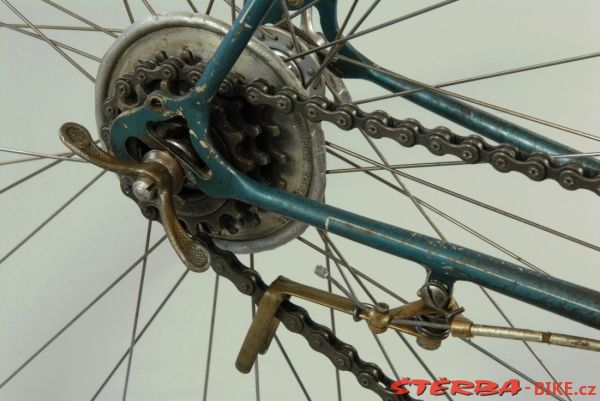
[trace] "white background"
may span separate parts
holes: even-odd
[[[120,193],[116,177],[107,174],[0,266],[0,376],[2,380],[143,253],[146,223],[134,204]],[[352,42],[378,64],[431,84],[489,72],[598,51],[600,3],[593,1],[518,1],[464,0]],[[64,121],[76,121],[94,129],[93,85],[45,43],[2,28],[0,35],[0,62],[2,132],[0,146],[48,153],[64,151],[56,131]],[[138,268],[0,392],[0,401],[88,400],[128,346],[139,278]],[[189,275],[135,349],[128,400],[193,400],[202,398],[214,279],[214,272]],[[411,170],[407,172],[597,244],[600,240],[598,197],[589,192],[563,190],[554,182],[534,183],[517,174],[499,174],[487,165]],[[450,90],[596,134],[600,127],[599,59],[585,61],[458,86]],[[600,259],[594,251],[501,217],[406,180],[412,192],[556,276],[596,289],[600,288]],[[0,196],[0,255],[4,255],[99,171],[95,166],[64,162]],[[254,376],[236,372],[234,361],[250,321],[250,302],[225,280],[221,280],[208,397],[212,399],[254,399]],[[329,176],[327,198],[330,203],[426,234],[435,234],[408,200],[359,173]],[[456,339],[449,339],[438,352],[420,352],[436,375],[465,380],[487,379],[500,382],[517,376]],[[349,262],[411,300],[424,279],[424,271],[414,264],[335,239]],[[325,358],[311,350],[302,338],[280,329],[279,335],[314,401],[336,398],[333,366]],[[311,271],[324,260],[296,240],[278,250],[256,256],[256,265],[267,283],[280,274],[311,285],[325,286]],[[149,259],[140,318],[143,325],[184,269],[166,242]],[[598,383],[598,354],[532,344],[557,378],[581,385]],[[499,295],[495,297],[516,326],[598,337],[597,331]],[[304,399],[279,350],[274,346],[260,361],[262,400]],[[122,28],[129,24],[121,1],[63,1],[59,3],[103,26]],[[364,360],[377,362],[389,376],[394,376],[364,324],[357,324],[345,316],[337,316],[339,338],[356,346]],[[478,342],[536,380],[550,380],[522,344],[483,339]],[[454,293],[472,320],[482,323],[505,324],[477,287],[461,283]],[[469,132],[400,99],[367,105],[366,110],[383,109],[400,118],[413,117],[430,127],[443,124],[463,134]],[[429,378],[393,332],[381,336],[400,377]],[[50,36],[101,57],[113,40],[103,33],[46,31]],[[14,5],[35,23],[81,25],[78,21],[39,1],[14,0]],[[365,28],[429,5],[432,1],[384,0],[364,24]],[[419,148],[405,149],[386,141],[379,142],[391,164],[442,160]],[[432,217],[450,240],[502,257],[506,256],[437,216]],[[522,120],[518,123],[584,151],[600,151],[598,143]],[[359,133],[343,133],[325,125],[327,139],[374,157]],[[1,188],[49,162],[37,161],[0,167]],[[342,373],[343,396],[348,400],[378,399],[360,387],[349,373]],[[120,400],[124,378],[123,364],[98,399]],[[349,82],[355,100],[382,94],[382,90],[364,82]],[[185,1],[150,1],[156,10],[188,9]],[[315,321],[328,325],[328,310],[309,308]],[[140,1],[131,0],[136,19],[149,14]],[[21,22],[2,4],[0,14],[1,21]],[[75,59],[94,75],[98,64],[75,55]],[[153,242],[163,235],[161,226],[153,224]],[[216,13],[226,19],[229,12],[220,6]],[[330,169],[346,165],[328,159]],[[304,236],[318,243],[313,229]],[[371,2],[361,1],[356,16]],[[11,160],[20,156],[1,154],[1,160]],[[530,391],[514,399],[533,399]],[[393,304],[384,294],[375,291],[376,296]],[[343,11],[351,1],[340,1]]]

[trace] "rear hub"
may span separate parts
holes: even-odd
[[[264,44],[264,31],[252,40],[220,88],[211,108],[209,138],[224,158],[239,171],[264,184],[317,200],[322,200],[325,184],[325,159],[323,135],[320,126],[305,119],[300,114],[282,115],[266,106],[254,106],[234,94],[236,85],[261,78],[277,89],[286,86],[302,91],[302,71],[307,69],[305,59],[302,68],[282,62],[278,51]],[[96,114],[99,131],[107,149],[111,151],[110,134],[111,124],[122,113],[141,106],[151,93],[157,91],[172,97],[185,95],[201,75],[204,67],[230,27],[210,17],[190,14],[171,14],[153,17],[139,22],[126,29],[107,53],[101,65],[96,86]],[[235,200],[209,197],[185,179],[180,184],[174,200],[177,215],[191,234],[203,232],[214,238],[219,247],[236,252],[248,253],[271,249],[296,238],[307,225]],[[148,122],[148,129],[195,162],[196,166],[210,174],[191,146],[186,121],[180,117],[161,123]],[[137,203],[148,218],[158,219],[158,214],[144,196],[143,183],[133,183],[129,177],[120,176],[122,191]],[[128,156],[138,161],[164,156],[151,138],[127,141]],[[323,90],[318,84],[307,93],[311,95]],[[318,60],[308,60],[318,66]]]

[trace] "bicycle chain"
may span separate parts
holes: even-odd
[[[302,335],[307,341],[312,349],[328,357],[337,370],[352,372],[361,386],[378,394],[383,401],[416,401],[408,395],[396,395],[389,388],[393,380],[386,376],[381,369],[375,364],[364,361],[359,356],[355,348],[337,338],[330,329],[313,321],[306,310],[288,301],[283,301],[276,315],[279,321],[291,332]],[[257,305],[268,287],[264,282],[257,271],[249,268],[242,264],[233,253],[222,250],[213,245],[209,237],[200,237],[208,246],[212,254],[212,267],[215,272],[232,282],[240,292],[251,297]]]
[[[244,97],[249,103],[257,105],[268,105],[284,114],[299,113],[312,122],[319,123],[325,121],[333,123],[340,129],[347,130],[357,128],[371,137],[377,139],[388,137],[406,148],[418,145],[424,146],[433,154],[439,156],[448,154],[453,155],[470,164],[489,163],[498,171],[505,173],[513,171],[520,172],[536,182],[546,179],[554,179],[566,190],[587,189],[600,196],[600,172],[585,168],[578,162],[559,163],[547,154],[541,153],[527,154],[508,144],[492,145],[477,135],[461,136],[444,127],[426,128],[414,119],[396,119],[381,111],[368,113],[351,104],[337,104],[324,97],[319,96],[304,98],[294,90],[286,87],[274,92],[269,84],[261,79],[248,84],[238,82],[240,90],[238,94]]]
[[[507,144],[495,146],[476,136],[460,136],[443,127],[427,129],[414,119],[396,119],[381,111],[367,113],[350,104],[338,105],[323,97],[304,98],[291,88],[285,88],[275,91],[263,79],[247,83],[240,79],[225,78],[219,89],[219,94],[225,97],[241,97],[253,105],[267,105],[284,114],[299,113],[312,122],[329,121],[345,131],[356,127],[375,139],[387,137],[406,147],[422,145],[435,155],[453,154],[470,164],[488,162],[501,172],[518,171],[537,181],[552,177],[567,189],[587,188],[600,195],[600,174],[593,175],[576,162],[558,165],[547,155],[541,154],[528,155]],[[352,372],[363,387],[377,393],[383,401],[408,401],[414,399],[408,395],[395,395],[389,388],[393,381],[375,364],[362,360],[354,347],[337,338],[330,329],[313,321],[306,310],[288,301],[284,301],[277,312],[277,317],[289,331],[302,335],[313,349],[329,358],[337,370]],[[233,253],[219,249],[207,235],[197,234],[197,238],[206,243],[212,255],[212,267],[215,272],[232,282],[241,293],[250,296],[257,305],[268,287],[258,272],[243,265]]]
[[[387,137],[406,147],[422,145],[435,155],[453,154],[469,164],[490,163],[500,172],[519,171],[537,182],[547,178],[556,180],[565,188],[571,190],[586,188],[600,195],[600,175],[597,171],[594,175],[575,162],[559,165],[546,154],[528,155],[507,144],[491,145],[478,136],[460,136],[443,127],[427,129],[414,119],[396,119],[381,111],[367,113],[350,104],[338,105],[323,97],[304,98],[291,88],[283,88],[274,92],[268,83],[258,79],[249,84],[239,79],[226,79],[218,91],[225,97],[241,96],[254,105],[267,105],[284,114],[300,113],[312,122],[329,121],[344,130],[358,128],[374,139]],[[340,340],[329,328],[312,321],[307,311],[289,301],[284,301],[278,311],[277,317],[289,331],[302,335],[314,350],[327,356],[338,370],[352,372],[362,386],[378,394],[383,401],[415,400],[408,395],[395,395],[389,387],[393,381],[376,365],[362,360],[354,347]],[[240,292],[251,297],[257,305],[267,286],[256,271],[245,266],[231,253],[209,245],[213,258],[212,267],[215,272],[231,281]],[[211,244],[210,239],[204,238],[207,244]]]

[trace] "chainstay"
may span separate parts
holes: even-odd
[[[292,88],[286,87],[276,91],[264,80],[257,80],[247,84],[240,81],[230,88],[253,105],[269,105],[282,114],[299,113],[309,120],[316,123],[327,121],[344,130],[358,129],[375,139],[386,137],[405,147],[423,146],[436,156],[453,155],[469,164],[486,163],[491,164],[497,171],[505,173],[514,171],[519,172],[535,181],[549,179],[557,181],[566,190],[586,189],[600,195],[600,171],[587,169],[577,161],[561,163],[544,153],[527,154],[508,144],[493,145],[476,135],[464,136],[458,135],[446,127],[426,128],[415,119],[396,119],[381,110],[369,113],[352,104],[337,104],[322,96],[305,98]]]
[[[393,380],[385,375],[381,369],[376,364],[367,362],[360,358],[355,348],[339,339],[330,329],[313,321],[306,310],[289,301],[284,301],[276,314],[278,320],[290,331],[304,337],[312,349],[326,356],[338,370],[351,372],[356,378],[361,386],[374,392],[384,401],[417,401],[408,395],[396,395],[390,389]],[[212,254],[212,268],[216,273],[232,282],[241,293],[250,296],[257,305],[268,287],[256,270],[245,267],[233,253],[217,248],[208,237],[204,237],[200,240],[207,244]]]

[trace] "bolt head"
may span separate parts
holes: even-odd
[[[145,178],[140,178],[135,181],[132,185],[132,191],[134,195],[138,200],[143,201],[149,201],[153,199],[156,195],[156,187],[154,183],[150,180]]]
[[[326,279],[329,275],[329,271],[326,267],[321,265],[317,265],[314,270],[315,274],[321,278],[325,278]]]

